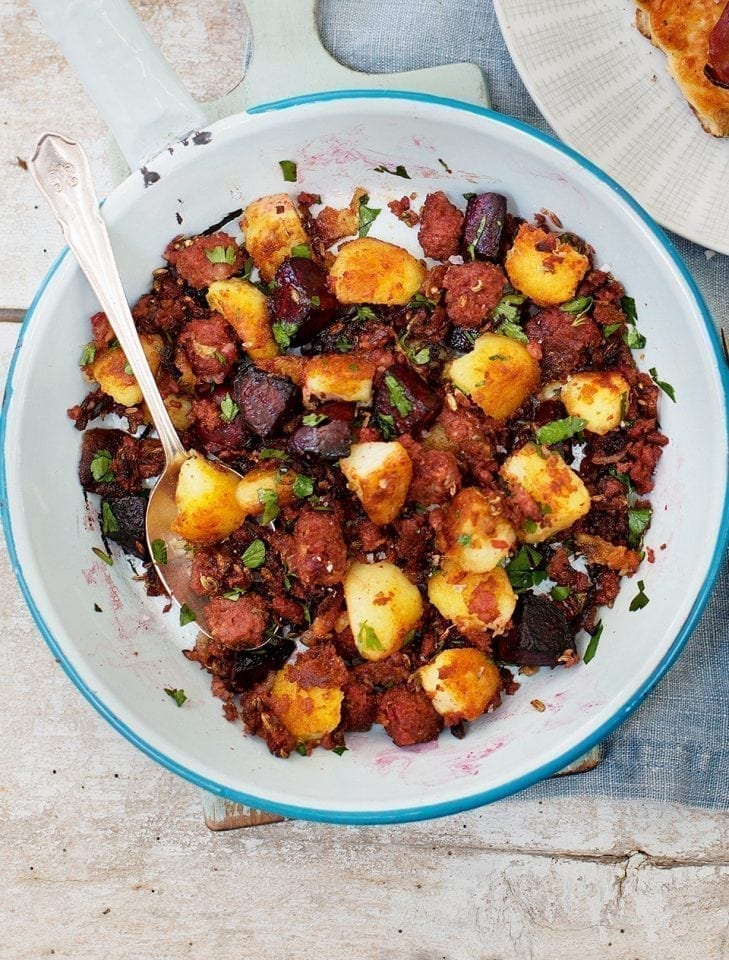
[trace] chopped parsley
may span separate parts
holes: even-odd
[[[108,483],[115,481],[115,473],[110,469],[113,458],[111,453],[107,450],[97,450],[90,463],[90,470],[94,480],[101,483]]]
[[[512,559],[506,564],[505,569],[512,586],[516,592],[523,592],[543,582],[547,577],[547,572],[543,565],[543,556],[535,549],[527,544],[524,544]]]
[[[644,608],[649,603],[649,599],[644,590],[645,586],[644,581],[640,580],[637,584],[638,588],[638,593],[631,601],[629,605],[629,611],[634,612]]]
[[[214,358],[218,361],[218,363],[222,366],[226,365],[227,361],[223,353],[216,349],[213,353]]]
[[[637,312],[634,298],[626,296],[621,298],[620,304],[622,309],[626,316],[628,323],[634,325],[637,323]]]
[[[413,404],[406,394],[402,385],[391,373],[386,373],[384,379],[388,392],[390,403],[396,409],[399,416],[405,417],[413,410]]]
[[[356,311],[358,319],[363,320],[368,320],[377,321],[378,317],[371,307],[364,305],[357,306]]]
[[[95,547],[92,547],[92,552],[104,563],[109,566],[113,566],[113,557],[99,548]]]
[[[393,171],[384,165],[380,165],[374,168],[375,172],[392,174],[406,179],[411,179],[404,165],[398,164]]]
[[[289,160],[281,160],[279,163],[283,176],[284,181],[289,182],[297,182],[297,166],[296,162]]]
[[[163,565],[167,563],[168,560],[166,542],[162,539],[155,539],[151,544],[151,550],[153,559],[155,563]]]
[[[591,635],[590,640],[583,656],[583,663],[588,664],[595,656],[603,630],[603,625],[602,621],[599,621]]]
[[[259,452],[259,460],[271,459],[288,460],[289,456],[285,451],[274,448],[262,448]]]
[[[302,474],[298,474],[293,485],[293,493],[298,498],[305,498],[310,496],[313,494],[314,486],[314,482],[312,478]]]
[[[658,374],[656,368],[650,368],[649,372],[654,382],[662,391],[668,395],[671,400],[675,403],[676,401],[675,391],[672,385],[664,381],[662,381],[658,378]]]
[[[83,367],[93,362],[95,358],[96,350],[94,343],[87,343],[83,349],[79,361],[79,365]]]
[[[357,636],[357,643],[360,649],[383,651],[384,648],[375,631],[372,627],[368,625],[366,621],[362,621]]]
[[[527,343],[529,340],[519,324],[520,316],[519,307],[525,302],[525,297],[520,294],[512,293],[504,296],[494,309],[492,314],[494,321],[499,323],[496,332],[522,343]]]
[[[233,401],[229,392],[226,395],[220,403],[220,415],[222,420],[227,423],[232,422],[238,414],[240,409],[238,405]]]
[[[316,308],[320,307],[321,303],[321,298],[316,295],[312,295],[310,298],[310,305]]]
[[[182,604],[180,608],[179,617],[179,623],[181,627],[197,620],[196,613],[186,604]]]
[[[343,753],[348,751],[348,748],[343,745],[339,746],[333,748],[332,752],[341,757]]]
[[[279,321],[272,324],[272,332],[275,340],[282,350],[287,350],[291,344],[291,340],[295,335],[298,329],[298,324],[288,321]]]
[[[474,192],[466,192],[462,194],[463,198],[467,200],[467,201],[473,198],[478,195]]]
[[[305,415],[302,419],[302,424],[306,426],[316,427],[330,418],[323,414],[313,413]]]
[[[373,420],[380,431],[384,440],[389,440],[396,435],[397,432],[395,426],[394,417],[389,414],[376,414]]]
[[[420,307],[432,310],[438,305],[434,300],[427,298],[424,294],[417,292],[413,296],[407,305],[406,309],[411,310],[416,309]]]
[[[484,231],[486,224],[486,217],[484,214],[479,223],[473,241],[467,245],[467,250],[472,261],[475,260],[475,249]]]
[[[367,236],[371,226],[374,221],[381,212],[381,208],[372,208],[367,206],[370,197],[366,194],[360,198],[358,213],[359,224],[358,235],[361,238]]]
[[[543,445],[550,446],[558,442],[566,440],[583,430],[586,425],[586,420],[572,415],[562,419],[552,421],[539,428],[536,432],[535,436],[538,443]]]
[[[606,325],[603,329],[603,337],[606,341],[608,339],[624,325],[621,323],[614,323]]]
[[[236,251],[234,245],[229,245],[225,247],[218,245],[211,249],[205,251],[206,258],[213,264],[226,263],[232,266],[235,262],[236,256]]]
[[[531,534],[537,531],[538,525],[536,521],[530,518],[526,518],[524,521],[523,526],[524,531],[528,534]]]
[[[550,594],[553,599],[558,602],[564,601],[566,599],[571,595],[571,590],[569,586],[557,585],[551,589]]]
[[[639,333],[636,328],[632,326],[628,326],[623,333],[623,342],[631,349],[639,350],[644,348],[647,342],[645,336]]]
[[[470,546],[472,538],[472,534],[462,534],[457,538],[457,542],[460,546],[464,546],[466,547]]]
[[[117,520],[108,502],[102,500],[101,509],[101,522],[102,534],[107,535],[118,532],[120,528]]]
[[[593,298],[588,296],[589,297],[579,297],[561,305],[561,311],[580,316],[586,313],[593,306]]]
[[[304,757],[308,756],[308,751],[307,746],[303,743],[297,743],[296,747],[296,751],[299,755]]]
[[[103,612],[101,607],[96,603],[94,603],[93,608],[95,612],[99,613]]]
[[[628,514],[629,546],[639,549],[645,532],[651,523],[652,511],[650,507],[644,508],[628,508]]]
[[[298,244],[291,247],[291,256],[295,258],[301,258],[312,259],[312,253],[308,244]]]
[[[450,174],[453,172],[451,168],[448,165],[442,158],[438,158],[438,161],[447,173]]]
[[[622,335],[624,343],[631,349],[643,349],[646,344],[646,338],[636,330],[637,316],[636,306],[634,298],[625,296],[620,301],[621,307],[626,317],[628,325]]]
[[[242,278],[245,280],[250,280],[254,266],[253,259],[249,258],[245,260],[243,273]]]
[[[259,521],[261,525],[266,525],[276,519],[279,513],[278,495],[275,491],[268,489],[258,489],[257,494],[259,502],[264,506],[264,510]]]
[[[250,569],[257,569],[264,563],[266,555],[266,547],[262,540],[255,538],[242,555],[241,560],[244,565]]]
[[[133,370],[130,363],[126,362],[124,369],[124,373],[128,375],[133,375]]]
[[[410,358],[413,363],[417,365],[426,365],[430,360],[430,348],[426,346],[414,353],[410,354]]]
[[[174,688],[164,688],[164,691],[170,698],[174,700],[178,708],[183,706],[182,705],[186,702],[188,698],[184,691],[185,690]]]
[[[224,598],[234,602],[237,602],[241,597],[245,595],[245,589],[241,587],[235,587],[230,590],[223,593],[222,595]]]

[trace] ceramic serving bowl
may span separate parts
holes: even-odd
[[[40,631],[76,686],[119,732],[163,765],[212,792],[299,818],[362,823],[416,819],[451,813],[508,795],[566,766],[616,727],[652,688],[681,651],[709,595],[727,535],[727,381],[711,321],[689,274],[661,231],[622,190],[587,161],[534,130],[467,103],[425,95],[363,90],[298,97],[222,119],[195,136],[171,137],[198,125],[202,114],[140,32],[125,0],[72,0],[60,10],[54,0],[33,1],[92,90],[129,161],[165,148],[112,193],[103,208],[128,298],[133,302],[146,290],[168,240],[182,230],[194,234],[263,194],[284,190],[320,192],[331,205],[346,205],[356,185],[368,189],[371,206],[384,208],[370,233],[420,252],[414,232],[388,214],[386,203],[405,194],[443,190],[460,203],[463,192],[492,189],[507,195],[511,212],[529,218],[545,207],[595,247],[597,265],[607,264],[634,298],[647,344],[637,363],[674,385],[676,404],[662,396],[661,426],[671,440],[659,465],[647,544],[656,554],[623,589],[613,609],[603,613],[604,633],[595,659],[569,670],[541,670],[493,714],[472,724],[464,741],[443,734],[437,742],[410,749],[396,749],[381,729],[347,736],[349,750],[340,756],[324,751],[283,761],[222,717],[220,701],[210,697],[209,677],[180,654],[194,642],[194,625],[180,629],[176,612],[163,613],[164,601],[146,598],[127,559],[117,552],[110,567],[92,552],[102,545],[94,505],[86,505],[76,477],[81,437],[65,414],[88,390],[77,363],[96,301],[70,254],[58,257],[27,314],[8,380],[2,420],[1,509],[12,563]],[[255,34],[270,50],[283,34],[288,71],[273,69],[283,56],[258,59],[246,79],[254,96],[280,88],[286,75],[324,86],[364,80],[324,59],[314,33],[313,0],[247,0]],[[413,85],[461,84],[464,98],[482,96],[481,80],[463,65],[414,74]],[[627,608],[642,578],[650,604],[634,613]],[[284,184],[279,164],[284,159],[297,161],[298,183]],[[189,698],[180,710],[163,691],[182,687]],[[406,167],[407,180],[374,169]],[[89,46],[85,37],[96,24],[98,42]],[[547,706],[539,713],[528,704],[535,698]],[[115,41],[105,47],[103,28]]]
[[[300,177],[295,189],[321,193],[334,205],[347,202],[354,186],[365,185],[376,208],[405,193],[442,189],[455,198],[474,188],[504,192],[514,213],[529,217],[544,207],[556,212],[566,228],[586,238],[635,299],[646,346],[637,361],[675,387],[676,403],[662,396],[661,427],[671,440],[659,465],[647,544],[656,554],[623,589],[613,609],[603,613],[604,631],[596,658],[569,670],[541,670],[495,713],[472,724],[464,741],[444,735],[435,743],[404,750],[395,748],[381,729],[348,736],[349,750],[342,757],[324,751],[283,761],[271,757],[264,744],[223,719],[219,702],[209,695],[209,677],[179,653],[194,642],[194,626],[179,628],[176,613],[163,614],[163,601],[146,599],[122,554],[108,567],[91,550],[102,545],[93,507],[85,504],[77,479],[80,437],[65,413],[88,390],[78,367],[79,349],[89,336],[88,318],[96,309],[94,298],[70,254],[61,256],[45,279],[25,322],[9,379],[3,419],[3,502],[6,533],[15,570],[41,632],[77,687],[122,734],[159,762],[203,787],[226,796],[298,817],[350,822],[406,820],[454,812],[507,795],[558,770],[601,739],[627,716],[677,657],[707,599],[726,537],[727,415],[719,352],[710,319],[689,275],[661,232],[626,194],[580,157],[526,127],[476,107],[429,97],[368,92],[312,96],[216,123],[207,144],[180,146],[149,164],[160,177],[148,187],[141,173],[134,174],[109,197],[103,208],[130,301],[146,290],[167,240],[180,230],[175,214],[182,213],[184,230],[193,233],[258,196],[283,189],[279,159],[296,159]],[[414,233],[391,216],[381,216],[371,233],[416,250]],[[650,603],[635,613],[627,608],[642,578]],[[373,171],[382,165],[405,165],[410,181]],[[165,687],[183,688],[189,699],[181,709],[163,692]],[[544,713],[529,707],[535,697],[547,705]]]

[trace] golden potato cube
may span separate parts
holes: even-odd
[[[630,389],[626,380],[618,371],[595,371],[574,374],[561,388],[561,400],[568,414],[584,419],[586,430],[599,435],[604,435],[619,426],[627,408]]]
[[[544,306],[562,304],[574,298],[577,287],[589,268],[589,259],[568,243],[556,239],[555,235],[544,229],[525,223],[520,226],[513,244],[505,257],[505,268],[512,286],[539,305]]]
[[[92,379],[98,383],[102,391],[112,397],[115,402],[127,407],[139,406],[143,399],[142,392],[134,376],[130,371],[126,356],[120,347],[116,346],[99,352],[88,369]],[[161,352],[164,346],[163,338],[155,334],[139,334],[142,348],[153,375],[157,375],[161,362]]]
[[[541,521],[528,520],[519,534],[520,539],[528,543],[539,542],[568,527],[589,512],[591,502],[589,493],[582,480],[564,461],[556,452],[528,443],[505,461],[500,470],[501,476],[509,486],[521,488],[535,501],[542,515]]]
[[[280,377],[287,377],[297,386],[303,388],[305,379],[308,360],[304,357],[292,354],[286,354],[267,359],[256,359],[256,367]]]
[[[327,733],[331,732],[340,724],[343,693],[339,688],[314,686],[305,688],[288,678],[288,664],[276,673],[270,693],[273,711],[290,733],[300,742],[320,741]]]
[[[265,493],[276,493],[276,503],[280,507],[288,505],[294,501],[293,486],[297,476],[296,472],[288,468],[279,466],[275,463],[265,463],[254,468],[244,475],[238,483],[235,494],[237,501],[245,516],[258,516],[264,513],[266,505]]]
[[[391,523],[397,516],[405,503],[412,478],[413,469],[411,460],[405,448],[397,441],[385,442],[369,442],[352,445],[350,455],[340,460],[339,465],[347,480],[349,487],[360,500],[370,520],[377,525]]]
[[[304,405],[312,405],[312,398],[334,400],[340,400],[369,405],[372,400],[372,385],[376,368],[372,362],[355,355],[324,354],[309,359],[305,369],[303,389]]]
[[[292,248],[301,245],[310,245],[310,241],[305,231],[296,207],[288,195],[281,193],[260,198],[248,205],[245,210],[241,222],[241,227],[245,235],[245,247],[264,281],[271,281],[277,269],[282,262],[292,256]]]
[[[188,429],[192,426],[192,422],[190,418],[190,414],[192,403],[191,398],[182,394],[173,393],[164,397],[164,404],[175,428],[180,431]]]
[[[460,632],[467,634],[475,632],[480,633],[487,629],[496,634],[504,633],[515,609],[517,599],[504,568],[498,566],[486,573],[471,573],[446,560],[441,570],[431,576],[428,585],[428,593],[430,601],[444,617],[456,625]]]
[[[465,488],[458,493],[447,508],[443,533],[447,543],[446,556],[461,568],[470,572],[481,573],[490,571],[509,555],[517,539],[515,528],[502,514],[500,500],[488,498],[476,488]]]
[[[240,278],[231,278],[226,280],[216,281],[209,285],[207,296],[207,302],[211,309],[220,314],[236,332],[245,350],[254,361],[276,357],[281,351],[272,334],[272,327],[267,298],[256,286]]]
[[[529,395],[536,391],[540,380],[540,367],[524,344],[503,335],[488,333],[477,338],[471,352],[451,362],[446,372],[448,378],[490,416],[498,420],[505,420],[519,409]]]
[[[223,540],[241,525],[245,515],[235,496],[238,483],[238,478],[220,465],[207,460],[194,450],[180,469],[175,497],[178,513],[171,526],[173,531],[188,542],[199,544],[209,544]]]
[[[501,687],[501,677],[495,662],[474,648],[445,649],[429,663],[416,672],[416,677],[425,693],[429,696],[436,711],[444,717],[448,727],[463,720],[473,721],[484,712]]]
[[[344,579],[343,586],[349,623],[359,653],[365,660],[376,661],[389,656],[401,649],[409,633],[416,628],[423,614],[424,606],[419,590],[396,565],[388,562],[379,562],[374,564],[352,563]]]
[[[364,237],[342,244],[329,274],[330,288],[342,304],[357,304],[366,303],[392,305],[405,305],[420,288],[426,274],[425,267],[403,248],[372,237]]]

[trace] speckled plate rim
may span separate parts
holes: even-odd
[[[491,803],[521,791],[556,773],[580,757],[614,731],[638,706],[676,660],[686,644],[704,609],[721,568],[724,551],[729,541],[729,488],[725,492],[721,524],[707,574],[694,603],[675,639],[654,671],[613,716],[575,746],[551,761],[507,783],[450,801],[405,808],[373,811],[342,811],[304,807],[271,801],[223,786],[178,763],[141,738],[90,689],[67,658],[39,612],[24,576],[16,551],[7,498],[6,457],[6,431],[7,411],[13,392],[13,375],[25,334],[47,286],[70,251],[64,248],[49,269],[24,318],[8,373],[0,421],[0,512],[12,568],[35,623],[53,654],[71,680],[93,707],[127,740],[160,765],[210,793],[248,806],[266,809],[289,818],[341,824],[370,825],[415,821],[450,815]],[[569,147],[528,125],[485,108],[455,100],[431,95],[395,91],[347,90],[305,95],[258,106],[249,110],[249,115],[289,109],[303,104],[356,99],[401,99],[439,105],[471,113],[519,130],[558,150],[590,172],[614,191],[639,217],[664,249],[694,298],[707,330],[718,368],[724,395],[724,415],[729,423],[729,374],[712,320],[699,289],[681,258],[663,231],[636,201],[618,184],[591,162]]]

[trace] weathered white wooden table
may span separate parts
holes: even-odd
[[[50,956],[72,960],[178,960],[182,958],[407,958],[411,960],[583,960],[586,955],[614,960],[715,960],[729,956],[727,921],[729,831],[723,814],[638,803],[508,800],[469,814],[427,823],[383,828],[338,828],[292,821],[226,833],[210,833],[203,823],[199,791],[154,764],[126,743],[84,702],[53,661],[20,597],[3,547],[0,562],[0,959],[29,960]],[[39,131],[57,128],[87,144],[101,192],[112,185],[106,132],[92,105],[23,0],[0,0],[0,86],[5,96],[0,138],[2,232],[0,258],[0,365],[3,379],[23,312],[60,245],[58,232],[22,166]],[[243,32],[236,0],[136,0],[154,36],[198,98],[211,99],[238,80]]]

